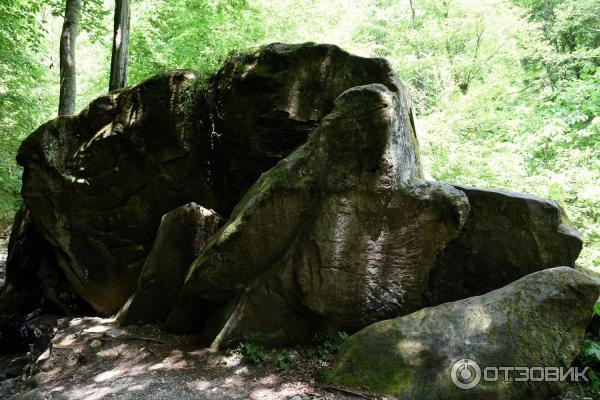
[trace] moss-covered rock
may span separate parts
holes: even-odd
[[[600,280],[568,267],[556,267],[531,274],[507,286],[483,295],[424,309],[403,317],[376,323],[351,336],[342,346],[333,365],[322,373],[322,379],[329,382],[396,396],[400,399],[461,399],[544,399],[560,391],[561,382],[508,381],[487,382],[483,380],[472,389],[460,389],[452,383],[451,370],[455,362],[465,359],[476,361],[482,371],[485,367],[513,366],[518,367],[569,367],[579,351],[580,343],[593,312],[593,307],[600,293]]]

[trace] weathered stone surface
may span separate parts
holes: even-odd
[[[397,396],[401,399],[458,399],[544,399],[559,392],[561,382],[482,382],[471,390],[458,389],[452,382],[450,373],[453,364],[460,359],[473,359],[480,368],[502,366],[558,367],[568,368],[579,351],[579,347],[600,291],[599,280],[569,267],[559,267],[531,274],[507,286],[478,297],[474,297],[425,309],[397,319],[378,322],[353,335],[342,346],[332,367],[323,373],[323,379],[330,382]]]
[[[227,223],[218,232],[192,267],[182,291],[183,304],[169,316],[168,325],[175,330],[192,331],[203,325],[202,333],[213,346],[228,345],[243,339],[275,346],[306,340],[319,330],[358,329],[375,321],[418,309],[437,253],[452,238],[456,236],[468,211],[466,196],[451,186],[422,181],[416,139],[403,93],[378,84],[352,88],[338,97],[333,110],[304,145],[261,177],[236,207]]]
[[[482,294],[506,285],[528,274],[547,268],[559,266],[573,266],[582,246],[581,235],[570,224],[563,210],[556,202],[529,195],[497,190],[492,190],[463,186],[455,186],[466,194],[469,200],[470,210],[469,215],[459,236],[448,244],[438,257],[431,274],[427,299],[430,306]]]
[[[275,43],[246,52],[239,53],[229,58],[211,80],[212,94],[210,101],[216,131],[219,135],[214,144],[223,158],[211,160],[215,176],[228,176],[228,180],[222,180],[218,192],[222,197],[227,210],[231,210],[251,185],[267,170],[305,141],[324,116],[332,111],[335,99],[343,92],[352,87],[374,83],[379,83],[404,96],[401,83],[386,60],[354,56],[333,45],[308,43],[295,45]],[[412,109],[407,110],[412,125]],[[216,209],[224,215],[229,213]],[[405,98],[406,106],[410,106]]]
[[[28,313],[39,307],[43,296],[36,276],[49,246],[36,227],[26,206],[23,204],[15,216],[8,247],[8,252],[6,264],[6,281],[0,292],[0,317],[6,317],[12,314],[23,314]]]
[[[86,305],[74,291],[56,263],[51,246],[39,231],[31,216],[29,209],[23,204],[16,215],[14,221],[8,248],[6,283],[0,292],[0,354],[11,354],[20,351],[26,351],[40,341],[39,330],[36,322],[43,312],[57,315],[70,315],[77,312],[89,311]]]
[[[177,71],[155,77],[134,87],[113,92],[94,101],[77,116],[58,118],[44,125],[26,139],[19,152],[18,161],[24,166],[23,196],[33,219],[47,241],[52,245],[57,261],[74,288],[101,315],[110,315],[117,311],[135,290],[140,271],[151,248],[162,216],[174,208],[192,201],[226,216],[256,179],[307,139],[322,117],[330,112],[335,98],[346,89],[357,85],[379,82],[393,89],[401,85],[385,60],[354,57],[335,46],[310,44],[299,45],[274,44],[234,56],[207,82],[198,80],[192,71]]]
[[[19,151],[18,160],[24,167],[22,194],[38,227],[55,249],[58,263],[75,289],[103,316],[115,312],[133,292],[141,268],[154,239],[158,225],[163,214],[194,199],[210,206],[213,200],[204,176],[200,159],[191,151],[202,139],[179,127],[182,120],[178,108],[185,90],[194,78],[193,73],[181,71],[159,76],[130,89],[111,93],[96,100],[76,117],[62,117],[45,124],[25,140]]]
[[[29,213],[14,233],[17,263],[9,261],[9,288],[23,282],[23,295],[45,299],[62,313],[70,314],[71,303],[62,299],[72,286],[101,316],[118,314],[123,322],[162,320],[169,312],[167,323],[174,330],[198,333],[215,348],[245,340],[274,346],[307,341],[317,332],[354,331],[380,320],[408,314],[424,306],[491,291],[532,271],[561,264],[572,265],[582,243],[553,203],[520,195],[423,181],[411,105],[402,86],[386,60],[355,57],[334,46],[311,44],[297,45],[272,44],[230,57],[216,74],[205,81],[191,71],[175,71],[98,98],[77,116],[58,118],[42,126],[23,143],[17,159],[24,166],[23,195]],[[0,301],[0,307],[20,312],[18,301]],[[219,223],[211,209],[223,216],[227,222],[211,236]],[[38,254],[32,231],[44,246],[44,256]],[[470,202],[474,211],[468,218]]]
[[[218,214],[211,210],[206,209],[194,203],[189,203],[170,212],[163,216],[154,244],[146,260],[140,276],[136,292],[125,304],[116,318],[123,324],[147,322],[163,321],[175,306],[180,291],[191,264],[200,253],[209,239],[217,230],[221,224],[222,219]]]

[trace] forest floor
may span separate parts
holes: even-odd
[[[378,397],[358,393],[354,394],[343,389],[316,383],[313,376],[320,362],[301,355],[297,351],[297,358],[286,371],[278,366],[277,351],[267,352],[263,364],[248,363],[240,352],[213,352],[198,347],[196,337],[166,334],[156,325],[121,327],[114,320],[88,317],[60,320],[50,348],[37,359],[23,376],[0,382],[0,398],[5,399],[140,399],[204,399],[208,400],[227,399],[254,399],[258,400],[285,399],[301,400],[316,399],[373,399]]]

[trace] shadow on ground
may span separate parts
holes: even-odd
[[[244,363],[243,356],[235,352],[212,353],[205,349],[198,350],[197,338],[190,336],[167,335],[154,325],[136,326],[124,328],[112,319],[88,318],[60,320],[50,348],[33,363],[22,377],[0,382],[0,398],[25,399],[151,399],[296,399],[345,399],[366,398],[316,384],[313,379],[314,368],[294,368],[286,372],[278,368],[276,362],[257,365]]]

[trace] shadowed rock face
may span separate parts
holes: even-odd
[[[48,244],[35,226],[27,207],[22,205],[14,219],[8,250],[6,283],[0,292],[0,316],[7,316],[12,314],[27,313],[39,306],[42,297],[40,285],[35,278],[43,259],[49,248]]]
[[[332,111],[335,99],[343,92],[352,87],[374,83],[382,84],[402,97],[407,118],[412,119],[412,110],[399,80],[386,60],[353,56],[333,45],[311,44],[292,45],[275,43],[249,52],[239,53],[229,58],[211,80],[213,91],[207,100],[212,117],[208,116],[205,125],[214,122],[216,134],[213,145],[218,149],[216,158],[211,160],[216,189],[225,206],[216,210],[227,216],[243,195],[262,173],[289,154],[291,150],[304,143],[323,117]],[[414,152],[411,157],[419,157]]]
[[[563,210],[556,202],[529,195],[496,190],[489,190],[464,186],[455,186],[467,195],[470,206],[469,216],[459,236],[450,242],[437,258],[431,277],[427,297],[429,304],[434,305],[482,294],[508,284],[530,273],[554,266],[573,266],[582,246],[582,239],[578,231],[572,228]]]
[[[182,292],[184,303],[168,318],[168,325],[177,330],[194,331],[204,323],[203,336],[215,346],[229,345],[244,340],[272,345],[308,340],[318,331],[355,330],[379,320],[419,309],[436,253],[458,234],[468,210],[466,196],[451,186],[422,181],[416,158],[416,140],[400,95],[379,84],[351,88],[337,98],[332,112],[327,115],[308,142],[261,177],[240,202],[227,222],[192,266]]]
[[[191,263],[198,257],[205,244],[221,225],[222,220],[219,215],[194,203],[189,203],[165,214],[159,227],[156,239],[143,267],[135,294],[130,298],[119,312],[117,319],[124,324],[164,321],[168,314],[176,305],[180,289],[183,284]]]
[[[158,225],[163,214],[193,199],[210,206],[215,201],[202,169],[202,161],[194,150],[203,145],[201,136],[182,127],[184,122],[179,107],[186,89],[195,78],[194,73],[181,71],[159,76],[130,89],[111,93],[96,100],[77,116],[56,119],[42,126],[25,140],[19,151],[18,160],[24,167],[22,194],[40,231],[55,250],[58,263],[73,286],[101,315],[108,315],[116,311],[133,291],[143,263],[154,239]]]
[[[459,359],[472,359],[482,368],[504,366],[569,367],[580,350],[580,344],[592,315],[591,311],[600,293],[600,280],[568,267],[559,267],[533,273],[507,286],[483,295],[424,309],[406,316],[373,324],[354,335],[343,344],[332,367],[322,375],[326,381],[393,395],[403,400],[454,399],[458,400],[479,399],[545,399],[561,391],[562,382],[511,381],[483,382],[469,390],[460,389],[453,384],[451,378],[452,365]]]
[[[56,119],[44,125],[24,141],[17,159],[24,166],[23,197],[45,239],[53,246],[59,265],[75,289],[102,315],[109,315],[117,311],[134,290],[142,267],[154,240],[162,215],[179,206],[192,201],[227,215],[252,183],[264,172],[306,140],[321,118],[330,111],[334,100],[341,92],[355,85],[377,82],[393,87],[400,84],[385,60],[354,57],[334,46],[308,44],[295,46],[276,44],[232,57],[208,83],[199,81],[192,71],[178,71],[158,76],[135,87],[113,92],[94,101],[77,116]]]

